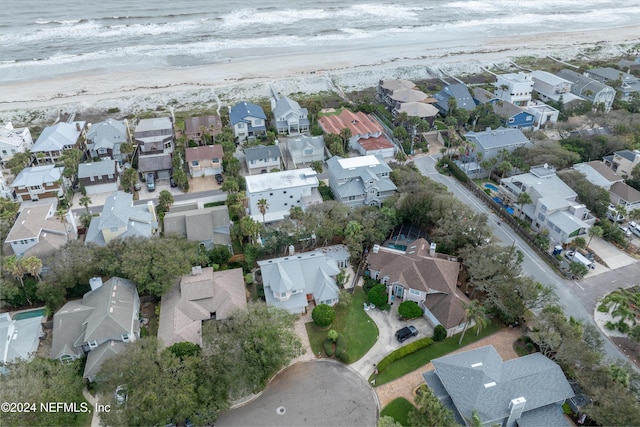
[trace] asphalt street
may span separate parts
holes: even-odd
[[[546,285],[553,287],[558,295],[560,305],[564,308],[566,314],[575,318],[596,326],[593,315],[598,299],[610,292],[620,287],[627,287],[637,283],[640,276],[640,262],[615,270],[611,270],[581,281],[567,280],[558,276],[555,271],[548,266],[507,224],[498,222],[498,217],[483,203],[453,177],[440,174],[435,168],[436,160],[429,156],[414,159],[415,164],[422,174],[446,186],[454,196],[477,212],[487,214],[489,218],[488,222],[497,241],[504,245],[514,245],[524,253],[524,260],[522,265],[523,273]],[[602,335],[607,359],[628,361],[625,355],[598,329]]]

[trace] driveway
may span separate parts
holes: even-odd
[[[267,387],[261,396],[245,405],[220,414],[215,426],[376,426],[379,408],[376,394],[367,381],[342,363],[328,360],[313,360],[294,364],[280,372]]]
[[[591,241],[589,248],[592,250],[608,265],[609,269],[613,270],[630,265],[636,262],[636,260],[610,243],[598,237],[594,237]],[[606,266],[602,268],[606,270]]]

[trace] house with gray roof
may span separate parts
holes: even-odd
[[[71,122],[73,123],[60,122],[52,126],[46,127],[40,135],[31,149],[31,152],[37,164],[54,164],[60,159],[62,152],[68,150],[76,148],[79,149],[84,149],[83,144],[83,140],[86,134],[86,122],[82,121]]]
[[[563,104],[567,104],[573,101],[579,101],[584,99],[577,95],[571,93],[572,82],[559,76],[553,74],[546,71],[538,70],[534,70],[531,74],[533,82],[533,89],[538,95],[539,99],[546,101],[551,100],[557,102],[562,101]]]
[[[329,174],[329,184],[334,196],[335,200],[354,208],[364,205],[381,207],[383,201],[396,192],[397,188],[390,178],[391,169],[381,156],[368,155],[359,157],[345,158],[335,156],[326,161]]]
[[[456,108],[464,109],[468,111],[471,111],[477,106],[466,85],[458,83],[447,85],[439,92],[434,95],[437,100],[436,106],[442,115],[446,116],[449,112],[450,105],[449,104],[449,99],[452,98],[456,101]]]
[[[282,220],[290,215],[291,208],[297,206],[305,210],[314,205],[322,203],[322,197],[318,190],[319,182],[316,172],[310,168],[290,170],[246,177],[246,192],[248,200],[248,213],[255,221],[266,223]],[[267,201],[268,206],[264,215],[260,211],[259,202],[262,198]]]
[[[92,125],[87,132],[87,138],[86,147],[89,158],[113,159],[117,161],[121,164],[126,160],[120,151],[120,145],[125,142],[129,142],[129,135],[128,126],[125,120],[121,121],[110,119]]]
[[[21,257],[36,256],[40,258],[53,253],[64,246],[70,240],[75,240],[77,236],[77,228],[73,214],[67,211],[64,224],[56,216],[57,203],[35,205],[23,208],[4,241],[10,245],[15,255]]]
[[[20,360],[29,361],[33,359],[40,343],[40,339],[44,337],[43,324],[44,317],[40,316],[16,320],[11,317],[9,313],[0,313],[0,337],[4,337],[0,342],[0,365],[5,365]]]
[[[172,154],[174,150],[175,137],[173,125],[172,121],[170,117],[159,117],[157,118],[143,119],[139,121],[135,128],[135,141],[138,147],[138,171],[143,174],[153,173],[155,178],[168,180],[170,178],[172,166]]]
[[[195,241],[200,243],[210,250],[215,245],[224,245],[232,249],[230,235],[230,223],[229,214],[227,206],[216,206],[208,208],[190,205],[185,209],[181,206],[171,206],[171,211],[166,213],[164,219],[164,234],[176,233],[186,237],[190,241]]]
[[[295,166],[301,164],[308,164],[314,161],[324,161],[325,155],[325,145],[323,136],[309,136],[301,135],[292,138],[288,138],[286,142],[286,148]]]
[[[610,187],[609,192],[611,203],[615,206],[623,206],[627,212],[629,212],[635,209],[640,209],[640,191],[619,180]]]
[[[587,237],[590,228],[594,225],[596,219],[585,206],[576,201],[577,194],[556,175],[555,169],[546,165],[531,167],[530,172],[502,179],[500,186],[500,196],[504,204],[520,208],[516,202],[519,194],[526,191],[533,202],[524,205],[518,216],[528,222],[533,230],[539,232],[543,230],[547,230],[552,243],[563,245],[570,243],[577,236]]]
[[[626,178],[631,175],[634,167],[640,164],[640,150],[621,150],[619,151],[615,151],[612,156],[607,156],[603,158],[604,163],[608,165],[614,172]]]
[[[621,94],[620,99],[623,101],[629,101],[634,93],[640,92],[640,79],[637,77],[629,73],[609,67],[590,69],[585,71],[585,75],[605,84],[619,82],[621,84],[615,89]]]
[[[605,112],[610,112],[616,94],[615,90],[611,87],[592,78],[567,69],[563,69],[557,73],[557,76],[571,82],[571,93],[581,97],[590,101],[594,104],[602,105]]]
[[[119,171],[116,160],[112,160],[104,159],[105,160],[88,163],[80,163],[78,166],[78,178],[80,189],[84,188],[87,195],[103,193],[109,193],[117,191],[118,187],[118,183]]]
[[[308,117],[308,112],[307,108],[302,108],[296,101],[284,96],[277,99],[272,99],[271,101],[273,114],[275,118],[275,125],[278,133],[283,134],[301,133],[308,132],[310,124]]]
[[[167,347],[180,342],[189,342],[202,346],[202,324],[207,321],[227,319],[238,311],[247,311],[247,300],[243,272],[241,268],[214,272],[212,267],[199,267],[193,267],[191,274],[185,275],[162,296],[158,335],[163,347]]]
[[[400,79],[390,79],[388,80],[380,80],[377,87],[376,94],[379,100],[386,103],[390,109],[394,107],[394,101],[390,98],[394,91],[401,90],[410,90],[415,88],[416,86],[412,81]]]
[[[83,378],[93,381],[105,360],[123,351],[125,344],[136,341],[140,336],[140,322],[139,318],[140,302],[135,283],[116,276],[103,283],[99,277],[90,280],[91,291],[87,292],[81,300],[73,300],[68,302],[54,314],[53,322],[51,358],[66,363],[87,356]]]
[[[349,255],[348,247],[342,245],[336,245],[302,253],[292,253],[288,256],[274,259],[258,261],[267,304],[281,308],[293,313],[306,313],[309,303],[335,305],[339,299],[339,289],[336,283],[336,276],[340,273],[340,269],[348,267]]]
[[[529,139],[524,135],[520,129],[500,127],[494,130],[490,129],[479,132],[467,132],[464,137],[471,145],[462,157],[460,165],[461,169],[474,177],[479,177],[488,176],[489,171],[481,169],[479,165],[482,161],[500,157],[499,156],[503,149],[510,153],[518,148],[530,145]]]
[[[252,136],[266,135],[266,116],[262,108],[256,104],[245,102],[240,102],[229,109],[230,123],[234,132],[234,134],[239,141],[243,141]]]
[[[69,185],[68,179],[63,176],[64,167],[57,167],[52,164],[37,166],[24,168],[17,176],[11,185],[19,202],[30,200],[34,201],[47,198],[58,198],[63,196],[65,187]]]
[[[575,164],[572,168],[583,174],[589,182],[605,189],[609,190],[614,183],[619,182],[623,182],[623,178],[616,173],[601,161],[592,161],[583,163]]]
[[[390,303],[395,300],[416,302],[424,311],[424,315],[433,327],[441,325],[447,330],[448,336],[461,332],[464,327],[465,317],[465,307],[469,302],[468,297],[457,289],[460,264],[455,258],[436,253],[436,245],[421,238],[410,245],[403,251],[379,245],[375,245],[367,257],[367,267],[370,277],[386,284]]]
[[[247,148],[244,151],[246,163],[249,175],[269,173],[273,169],[282,169],[282,154],[278,145],[267,145],[269,146],[259,145],[259,146]]]
[[[438,109],[431,104],[424,102],[407,102],[399,105],[395,112],[397,116],[402,113],[406,113],[408,117],[417,117],[423,120],[428,121],[432,126],[438,113]]]
[[[222,132],[223,125],[219,115],[210,115],[206,116],[189,117],[185,119],[185,134],[187,138],[201,145],[215,142],[215,137]]]
[[[195,147],[189,147],[185,148],[185,159],[188,166],[188,172],[191,177],[213,176],[216,174],[223,172],[222,161],[224,155],[222,145],[218,144],[210,145]]]
[[[158,227],[158,223],[153,202],[149,201],[146,205],[133,205],[133,194],[118,191],[106,199],[102,212],[99,216],[92,218],[85,240],[87,244],[91,243],[97,245],[104,246],[112,240],[116,238],[140,237],[149,238],[157,234]]]
[[[540,353],[536,353],[506,361],[502,359],[493,346],[486,346],[475,349],[445,356],[432,360],[433,370],[422,373],[427,385],[442,404],[453,412],[457,423],[461,425],[470,425],[473,413],[477,413],[481,425],[491,426],[498,425],[507,427],[550,426],[571,426],[564,416],[561,405],[575,395],[559,365]]]

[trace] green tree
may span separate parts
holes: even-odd
[[[347,153],[350,149],[350,140],[353,135],[352,134],[351,130],[348,128],[344,128],[340,130],[340,134],[339,135],[341,139],[342,139],[344,152]]]
[[[263,218],[263,224],[266,222],[265,219],[266,212],[268,211],[269,207],[268,201],[266,199],[262,198],[263,199],[258,200],[257,204],[259,212],[262,214]]]
[[[434,329],[433,337],[434,341],[439,342],[443,341],[446,339],[447,335],[447,330],[440,324],[438,324]]]
[[[32,156],[31,151],[27,150],[24,152],[19,152],[14,154],[12,158],[7,161],[7,167],[15,177],[24,169],[32,164]]]
[[[382,284],[375,285],[368,293],[367,296],[371,303],[378,307],[383,307],[388,304],[388,296],[386,286]]]
[[[586,246],[589,247],[590,244],[594,236],[595,237],[602,238],[604,231],[602,227],[595,225],[593,225],[589,230],[589,235],[590,237],[588,242]]]
[[[459,340],[459,345],[462,343],[465,333],[470,323],[475,323],[477,330],[478,335],[483,326],[485,326],[487,322],[486,311],[485,307],[482,306],[478,300],[471,300],[470,303],[465,305],[465,324]]]
[[[213,248],[208,251],[208,256],[212,264],[222,265],[226,264],[229,260],[231,256],[229,249],[226,245],[216,244]]]
[[[419,307],[417,303],[413,301],[408,300],[402,302],[398,308],[398,312],[400,316],[404,319],[412,319],[417,318],[423,315],[423,310]]]
[[[226,192],[229,193],[235,193],[239,192],[240,188],[239,183],[237,178],[233,176],[229,176],[231,177],[227,177],[221,186],[221,190]]]
[[[168,212],[170,208],[173,204],[175,200],[173,195],[167,190],[162,190],[159,195],[159,197],[158,201],[160,209],[164,212]]]
[[[581,278],[585,276],[589,271],[587,266],[586,266],[581,262],[574,262],[576,261],[569,263],[569,271],[574,275]]]
[[[135,186],[138,182],[138,175],[137,170],[131,168],[127,168],[123,173],[120,178],[121,184],[124,190],[129,192],[133,194],[135,190]]]
[[[189,342],[179,342],[170,346],[165,350],[171,352],[175,356],[183,360],[188,357],[193,357],[200,356],[202,348],[197,344]]]
[[[30,275],[37,280],[41,280],[40,274],[42,270],[43,265],[41,259],[34,256],[30,256],[25,258],[21,258],[20,261],[25,272]]]
[[[121,153],[124,157],[124,162],[128,162],[131,154],[134,152],[134,146],[132,143],[128,142],[122,142],[120,145],[120,151]]]
[[[336,314],[334,308],[326,304],[318,304],[312,311],[312,318],[315,324],[322,328],[325,328],[331,325],[335,319]]]
[[[61,155],[60,160],[64,166],[63,176],[70,178],[76,177],[78,172],[78,167],[79,163],[83,156],[82,151],[76,148],[72,148],[74,149],[64,150]]]
[[[315,171],[316,173],[321,174],[323,171],[323,162],[321,161],[312,161],[310,165],[311,169]]]
[[[339,335],[337,331],[333,329],[332,329],[327,332],[328,339],[329,339],[333,342],[335,342]]]
[[[24,275],[26,274],[26,270],[22,260],[15,255],[10,255],[12,256],[5,257],[3,261],[2,269],[14,277],[19,283],[23,293],[25,296],[29,305],[33,305],[32,299],[30,298],[24,283]]]
[[[525,205],[532,203],[532,199],[528,192],[522,191],[518,196],[516,202],[520,207],[519,209],[520,213],[519,215],[520,219],[522,216],[524,204]]]
[[[92,202],[91,198],[87,196],[81,196],[79,200],[79,204],[84,207],[85,207],[87,214],[89,211],[89,206]]]
[[[415,400],[416,408],[411,410],[408,415],[408,421],[409,425],[417,427],[424,427],[435,426],[444,427],[457,426],[452,412],[448,409],[444,407],[425,384],[420,386],[416,392]]]
[[[403,425],[396,421],[393,417],[387,415],[385,416],[381,416],[378,421],[377,427],[403,427],[401,426]]]

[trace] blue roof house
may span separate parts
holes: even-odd
[[[447,115],[449,111],[449,99],[453,97],[456,101],[456,107],[471,111],[476,107],[476,103],[469,92],[468,88],[463,84],[452,84],[450,85],[446,85],[443,90],[435,94],[437,101],[435,105],[442,115]]]
[[[230,108],[230,122],[234,132],[234,135],[241,141],[245,141],[249,136],[266,135],[266,116],[262,108],[258,105],[246,102],[241,102]]]
[[[524,129],[533,127],[535,120],[534,115],[520,107],[510,102],[499,99],[496,95],[481,88],[475,88],[473,91],[473,96],[474,100],[478,105],[483,104],[491,104],[496,115],[500,117],[503,126],[510,128]]]

